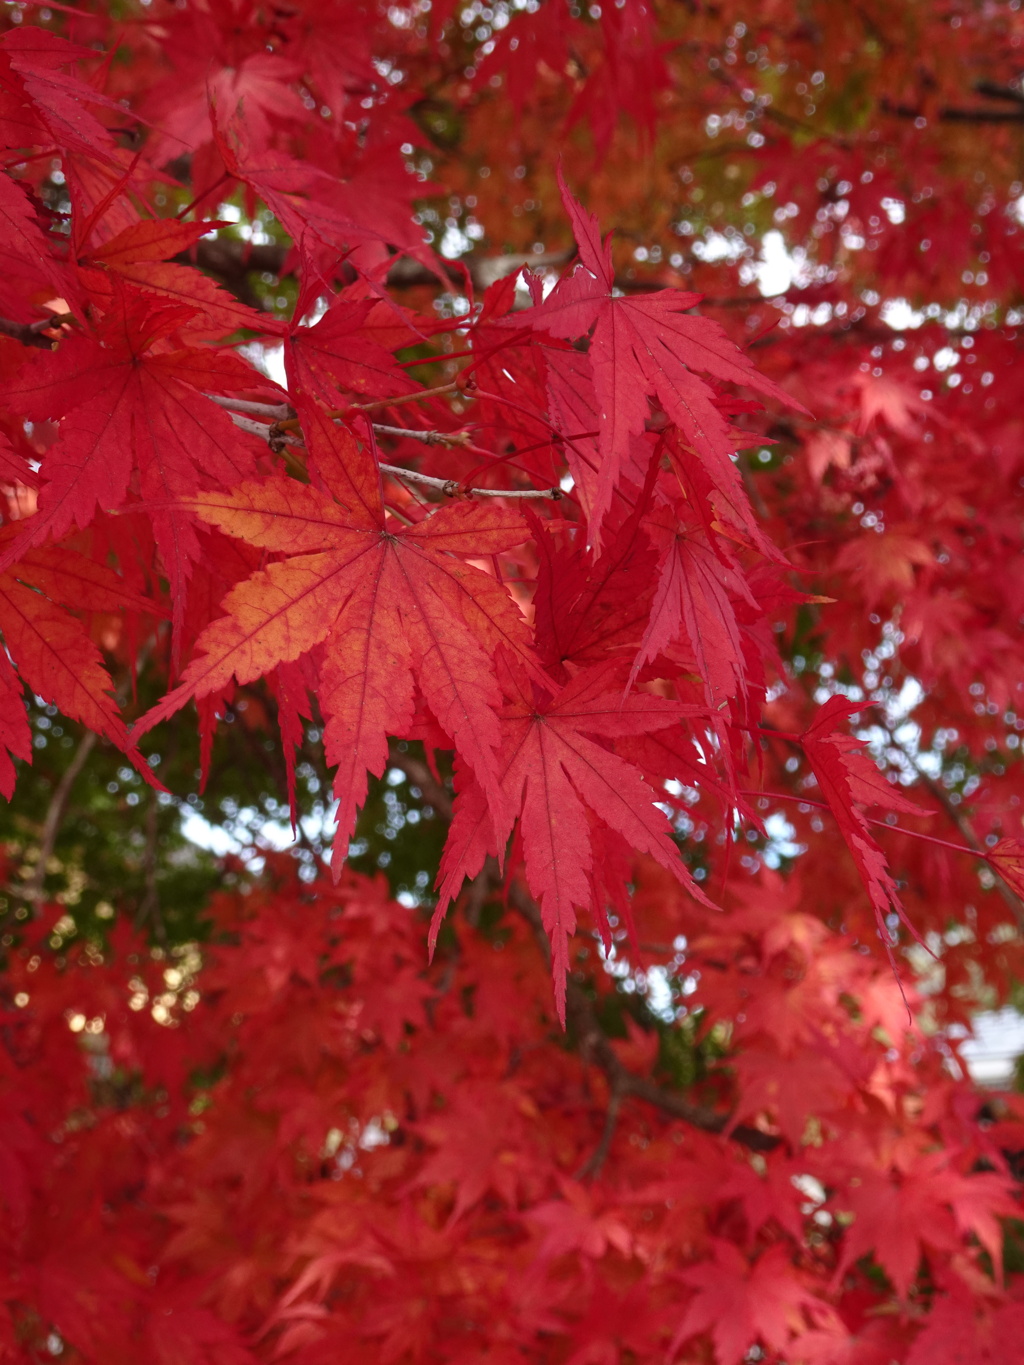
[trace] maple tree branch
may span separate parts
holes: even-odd
[[[382,408],[386,408],[456,392],[459,387],[458,379],[450,382],[392,398],[374,400],[363,404],[352,404],[348,408],[329,413],[331,417],[343,416],[350,412],[366,413]]]
[[[389,748],[389,764],[405,773],[411,783],[418,788],[429,805],[444,819],[450,822],[453,817],[453,797],[434,776],[427,764],[414,756],[400,750],[396,742],[392,742]]]
[[[459,379],[447,383],[400,396],[376,400],[363,404],[357,403],[327,410],[325,415],[329,418],[335,420],[348,418],[352,414],[364,414],[382,408],[387,408],[455,392],[459,389]],[[279,432],[296,432],[301,430],[301,423],[293,411],[287,416],[279,419],[275,425]]]
[[[156,791],[151,788],[145,817],[145,851],[143,861],[145,891],[135,921],[138,928],[148,920],[152,921],[157,938],[163,947],[167,947],[168,937],[161,910],[157,878],[158,862],[158,804]]]
[[[445,479],[381,462],[380,470],[394,478],[432,488],[449,498],[503,498],[521,500],[525,499],[560,501],[564,496],[562,489],[557,487],[541,489],[492,489],[464,486],[458,479]],[[303,446],[302,440],[276,422],[267,425],[241,413],[229,411],[229,416],[237,427],[264,440],[274,450],[282,445]],[[373,424],[374,431],[379,434],[405,437],[430,444],[457,446],[467,443],[463,433],[447,433],[432,431],[420,431]],[[229,410],[234,400],[225,400],[214,397],[212,401]]]
[[[684,1095],[660,1084],[651,1078],[638,1075],[624,1066],[600,1026],[592,1003],[583,988],[570,976],[567,980],[566,1015],[580,1039],[580,1050],[585,1059],[591,1061],[605,1074],[614,1093],[643,1100],[663,1113],[708,1133],[726,1135],[752,1151],[765,1152],[773,1150],[780,1145],[781,1139],[749,1125],[740,1124],[730,1128],[730,1116],[688,1101]]]
[[[435,430],[415,430],[373,423],[373,431],[378,435],[414,439],[429,445],[440,445],[450,448],[465,446],[469,443],[469,434],[464,432],[447,433]]]
[[[24,900],[39,904],[43,898],[47,866],[52,856],[61,824],[74,783],[82,770],[98,738],[96,732],[88,731],[83,736],[76,751],[53,793],[44,820],[36,864],[31,877],[19,894]]]
[[[978,124],[1000,124],[1024,122],[1024,108],[1012,111],[981,108],[968,108],[952,106],[943,106],[934,115],[939,121]],[[902,104],[894,104],[884,98],[881,103],[881,108],[885,113],[904,119],[916,119],[924,116],[921,108]]]
[[[251,300],[254,296],[247,280],[250,273],[257,272],[281,276],[292,248],[284,244],[265,244],[258,246],[236,238],[219,238],[195,244],[194,257],[188,252],[176,258],[186,264],[197,264],[202,270],[218,276],[233,293],[244,289]],[[566,264],[576,254],[573,248],[556,252],[532,253],[511,253],[467,259],[458,263],[439,258],[438,267],[454,286],[464,285],[463,267],[467,270],[475,289],[483,290],[496,281],[528,265],[542,266]],[[389,268],[386,284],[390,289],[435,286],[439,283],[438,274],[412,259],[400,256]],[[352,266],[343,261],[337,267],[335,277],[342,286],[356,282],[360,275]]]
[[[609,1153],[617,1124],[623,1098],[625,1093],[617,1080],[610,1081],[610,1091],[604,1126],[598,1143],[588,1159],[579,1167],[574,1176],[575,1180],[593,1179],[599,1174]]]
[[[466,488],[456,479],[445,480],[434,476],[426,475],[380,462],[379,468],[384,472],[402,481],[407,481],[433,488],[448,497],[459,498],[483,498],[532,499],[559,501],[565,496],[560,488],[512,490],[504,489]]]
[[[295,431],[295,412],[288,404],[271,404],[207,394],[210,401],[231,412],[266,418],[283,433]],[[426,443],[454,447],[466,445],[470,438],[467,432],[446,433],[434,430],[421,431],[383,424],[373,423],[374,432],[379,435],[410,438]],[[389,404],[357,406],[351,411],[365,411],[372,407]],[[246,428],[254,434],[263,434],[255,423]],[[444,392],[450,392],[453,386],[444,386]]]
[[[283,244],[265,244],[258,246],[233,237],[197,242],[192,251],[173,258],[180,263],[194,265],[218,279],[234,295],[251,306],[260,308],[260,301],[249,280],[251,273],[269,274],[279,278],[285,269],[291,247]],[[457,293],[464,291],[466,271],[475,291],[483,292],[492,284],[527,266],[535,270],[568,265],[576,257],[576,247],[562,250],[536,253],[507,253],[490,256],[470,254],[456,263],[439,257],[438,266]],[[413,259],[402,257],[391,263],[385,285],[390,289],[439,287],[439,275]],[[614,277],[614,286],[626,292],[646,292],[661,287],[657,282],[617,272]],[[333,275],[341,287],[355,283],[360,275],[346,262],[340,262]]]
[[[989,98],[1005,100],[1024,107],[1024,90],[985,79],[979,79],[973,86],[974,92]]]
[[[288,431],[280,431],[275,423],[268,424],[254,419],[238,412],[230,411],[229,416],[236,427],[265,441],[273,449],[276,445],[283,444],[294,446],[301,446],[303,441]],[[220,406],[228,406],[221,401]]]
[[[681,1120],[708,1133],[726,1135],[752,1151],[763,1152],[774,1150],[782,1143],[779,1137],[745,1124],[730,1125],[730,1117],[705,1106],[694,1104],[682,1094],[659,1084],[651,1078],[637,1075],[623,1064],[600,1024],[593,1003],[582,986],[570,972],[566,980],[566,1019],[584,1059],[593,1063],[604,1073],[620,1105],[622,1098],[630,1096],[643,1100],[667,1115]],[[549,955],[550,950],[539,907],[526,890],[516,881],[507,888],[507,900],[532,926],[545,955]]]
[[[54,341],[44,335],[44,331],[60,320],[52,315],[30,324],[19,323],[9,319],[0,317],[0,334],[18,342],[28,347],[51,350]]]
[[[295,416],[294,411],[288,404],[271,404],[226,397],[207,393],[206,397],[215,404],[230,411],[269,418],[273,422],[280,422]]]

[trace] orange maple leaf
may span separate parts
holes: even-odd
[[[321,645],[319,687],[328,762],[337,766],[334,790],[339,800],[336,847],[344,852],[367,789],[367,769],[380,776],[387,760],[387,735],[400,734],[413,720],[416,682],[441,726],[473,770],[497,818],[505,813],[498,773],[500,691],[491,659],[500,643],[522,658],[531,657],[525,622],[505,589],[490,576],[454,556],[497,554],[525,540],[528,530],[518,514],[495,505],[443,507],[415,526],[402,526],[385,516],[379,471],[370,452],[313,406],[304,405],[301,415],[314,471],[322,488],[281,477],[242,483],[230,492],[207,492],[185,501],[185,507],[206,523],[287,558],[273,562],[230,591],[222,604],[227,614],[203,630],[181,682],[139,724],[143,732],[178,710],[191,697],[201,698],[224,687],[233,677],[245,684]]]

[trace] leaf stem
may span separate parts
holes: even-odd
[[[929,834],[910,830],[902,826],[889,824],[887,821],[865,815],[863,818],[870,824],[942,847],[950,851],[987,860],[987,856],[983,851],[954,843]],[[831,807],[826,803],[795,794],[740,789],[739,794],[752,797],[763,797],[767,799],[793,802],[823,810],[832,813]]]

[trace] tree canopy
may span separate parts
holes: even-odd
[[[1017,1002],[1024,974],[1024,518],[1024,19],[1019,4],[513,0],[17,2],[0,14],[0,841],[0,1202],[0,1360],[175,1365],[491,1362],[869,1365],[1003,1362],[1024,1328],[1024,1100],[974,1086],[959,1048],[975,1012]]]

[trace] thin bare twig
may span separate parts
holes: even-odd
[[[373,428],[376,435],[412,439],[430,445],[440,445],[448,447],[461,447],[471,444],[470,433],[463,431],[451,433],[434,430],[416,430],[374,423]]]
[[[396,397],[376,400],[361,404],[353,404],[344,411],[366,413],[382,408],[386,408],[434,397],[445,395],[456,392],[458,388],[458,378],[456,380]],[[341,416],[342,412],[331,412],[330,416]]]
[[[206,397],[220,407],[249,415],[266,417],[273,422],[279,422],[294,416],[294,410],[287,404],[271,404],[226,397],[207,393]]]
[[[157,792],[151,788],[146,813],[146,842],[143,863],[145,890],[135,921],[137,928],[148,919],[152,920],[156,936],[162,946],[166,947],[168,940],[160,904],[157,876],[158,864],[158,807]]]
[[[596,1178],[608,1156],[614,1136],[624,1094],[623,1090],[617,1079],[610,1081],[610,1091],[603,1129],[598,1143],[591,1155],[579,1168],[575,1174],[574,1179],[579,1180]]]
[[[218,395],[206,394],[210,401],[231,412],[266,418],[283,433],[292,429],[285,425],[294,415],[294,410],[287,404],[271,404],[225,397]],[[448,446],[463,446],[470,442],[469,433],[463,431],[451,433],[430,430],[422,431],[374,423],[373,430],[378,435],[415,439],[427,444],[438,444]],[[260,434],[254,425],[243,428],[255,434]],[[293,442],[300,439],[292,435]]]
[[[446,497],[461,498],[504,498],[522,500],[526,499],[560,501],[564,495],[560,488],[534,489],[491,489],[474,487],[466,488],[458,480],[440,478],[384,463],[379,463],[381,471],[395,478],[435,489]],[[263,439],[274,449],[284,445],[300,446],[304,443],[290,431],[284,430],[275,422],[268,425],[236,412],[229,412],[232,421],[239,429]],[[460,433],[435,433],[409,430],[400,428],[374,426],[374,430],[386,435],[399,435],[434,444],[460,445],[464,443]],[[221,406],[228,407],[228,402],[214,398]]]
[[[988,858],[988,851],[975,832],[967,817],[953,804],[949,792],[920,766],[916,758],[895,736],[886,724],[885,729],[890,743],[898,750],[920,778],[928,791],[941,806],[968,846],[985,863],[995,878],[995,886],[1015,918],[1018,928],[1024,931],[1024,903],[1003,877],[996,866]]]
[[[933,115],[939,122],[955,122],[973,124],[1011,124],[1024,122],[1024,109],[1007,111],[976,107],[943,106]],[[882,112],[904,119],[918,119],[924,115],[921,107],[902,104],[895,104],[884,98],[881,103]]]
[[[418,788],[429,805],[444,819],[450,821],[453,816],[453,800],[451,795],[435,777],[426,763],[399,749],[393,742],[389,748],[389,764],[405,773],[413,785]]]
[[[985,79],[976,80],[973,88],[976,93],[994,99],[1004,100],[1020,105],[1024,105],[1024,89],[1002,84]]]
[[[0,335],[6,336],[28,347],[51,350],[53,345],[53,340],[43,335],[44,331],[60,321],[58,316],[50,316],[30,324],[20,323],[4,318],[0,318]]]
[[[236,412],[230,412],[229,416],[236,427],[265,441],[273,448],[280,444],[294,446],[304,445],[301,439],[289,432],[279,430],[275,421],[270,424],[257,421],[252,418]]]
[[[399,396],[375,400],[365,403],[355,403],[327,410],[325,415],[332,420],[343,420],[354,414],[364,414],[383,408],[388,408],[425,399],[453,393],[458,390],[459,383],[457,379],[434,387]],[[293,410],[288,416],[278,419],[275,434],[281,432],[297,432],[301,430],[301,422]]]
[[[535,499],[560,501],[564,495],[560,488],[514,490],[504,489],[490,489],[475,487],[466,488],[457,480],[452,479],[446,480],[382,463],[378,466],[382,471],[396,478],[436,489],[446,497],[459,498],[480,498]]]
[[[97,735],[92,731],[87,731],[83,736],[76,751],[53,793],[44,819],[37,861],[32,876],[19,894],[24,900],[38,904],[43,898],[47,866],[53,854],[60,827],[74,783],[81,772],[97,740]]]

